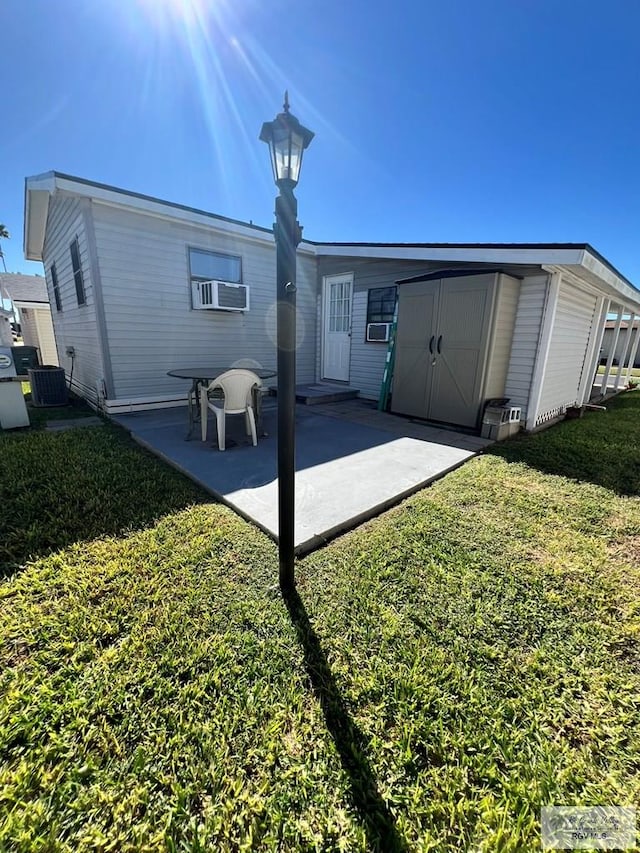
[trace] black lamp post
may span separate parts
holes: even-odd
[[[269,145],[275,182],[279,190],[275,209],[276,221],[274,226],[277,272],[277,360],[278,382],[278,497],[279,519],[279,573],[280,585],[283,590],[290,590],[294,588],[295,442],[296,280],[296,249],[301,240],[302,230],[297,220],[297,203],[293,191],[298,181],[303,154],[315,134],[303,127],[289,111],[288,95],[285,91],[283,112],[278,114],[273,122],[264,122],[259,139]]]

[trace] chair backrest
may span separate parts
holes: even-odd
[[[210,391],[217,387],[221,388],[224,394],[224,409],[229,412],[244,411],[250,399],[252,387],[261,385],[261,380],[251,371],[244,369],[231,369],[217,377],[209,386],[208,390]]]
[[[258,361],[254,359],[248,358],[242,358],[235,361],[231,364],[231,368],[257,369],[262,368],[262,364]]]

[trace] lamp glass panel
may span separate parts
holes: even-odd
[[[275,127],[273,134],[273,145],[276,179],[279,180],[289,178],[290,160],[290,135],[287,128],[279,127]]]
[[[290,148],[290,155],[289,172],[288,177],[292,180],[297,183],[299,176],[303,151],[303,136],[297,133],[293,132],[291,133]]]

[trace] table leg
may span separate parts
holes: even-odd
[[[188,431],[185,440],[191,440],[197,418],[194,414],[194,401],[197,409],[199,409],[199,390],[200,380],[194,379],[190,390],[188,394]]]
[[[262,413],[262,388],[258,386],[253,389],[252,398],[256,422],[256,431],[258,437],[267,437],[268,434],[264,431]]]

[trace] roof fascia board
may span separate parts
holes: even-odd
[[[613,302],[621,304],[627,309],[637,311],[640,307],[640,293],[626,285],[625,289],[630,293],[624,293],[611,281],[607,281],[603,277],[581,265],[560,266],[551,266],[547,268],[549,272],[562,272],[564,280],[587,291],[593,295],[600,296],[604,295]],[[621,284],[620,279],[612,274],[617,280],[617,285]],[[608,267],[603,264],[603,269],[608,271]]]
[[[46,301],[41,301],[25,300],[17,299],[19,300],[12,299],[12,303],[19,308],[33,308],[31,309],[45,308],[49,307],[50,302]]]
[[[75,182],[70,179],[56,176],[56,188],[61,192],[76,196],[90,198],[93,203],[120,209],[125,208],[134,212],[165,220],[176,221],[189,225],[217,231],[226,235],[233,235],[262,245],[274,246],[274,232],[254,226],[247,225],[193,209],[176,206],[164,202],[128,194],[89,184]],[[307,243],[302,243],[298,250],[314,256],[315,250]]]
[[[30,238],[33,228],[32,216],[33,212],[32,199],[32,192],[48,193],[49,195],[55,190],[55,173],[51,171],[43,174],[25,178],[25,186],[23,236],[23,254],[27,260],[42,261],[42,245],[38,251],[29,248],[31,243]],[[39,197],[40,203],[43,197]],[[44,238],[44,234],[42,234],[42,241]]]
[[[78,179],[54,172],[56,187],[61,190],[69,192],[75,195],[147,212],[154,212],[169,218],[190,222],[197,221],[227,230],[239,232],[258,239],[273,241],[273,235],[270,229],[220,216],[183,205],[176,204],[160,199]]]
[[[581,263],[583,268],[615,290],[623,300],[636,309],[640,307],[640,292],[608,265],[589,251],[585,249]]]
[[[55,172],[51,172],[43,173],[39,175],[28,177],[26,180],[26,187],[27,191],[34,190],[45,190],[51,192],[55,191],[56,183],[56,177]]]
[[[118,190],[83,182],[75,181],[70,178],[55,175],[55,185],[58,190],[72,195],[91,198],[93,202],[113,207],[121,208],[167,220],[177,221],[190,225],[195,225],[240,237],[265,245],[274,245],[273,231],[255,226],[247,225],[193,209],[174,205],[163,201],[118,191]]]
[[[52,194],[47,190],[28,190],[25,202],[25,212],[23,246],[24,259],[41,262],[48,216],[49,202]]]
[[[579,288],[593,296],[600,297],[603,295],[603,289],[593,282],[586,279],[581,273],[581,268],[574,266],[559,265],[544,267],[550,274],[559,273],[562,275],[562,281],[570,284],[575,287]]]
[[[502,248],[437,247],[385,246],[340,246],[316,245],[316,251],[319,256],[336,256],[378,259],[476,262],[480,263],[540,265],[549,264],[579,264],[582,250],[578,249]]]
[[[263,243],[273,243],[273,236],[267,232],[259,236],[251,226],[243,226],[204,214],[172,207],[158,202],[154,202],[98,188],[94,189],[62,179],[57,179],[57,188],[61,191],[72,195],[90,198],[93,202],[112,207],[124,208],[159,218],[183,222],[192,225],[196,224],[225,233],[229,233]]]

